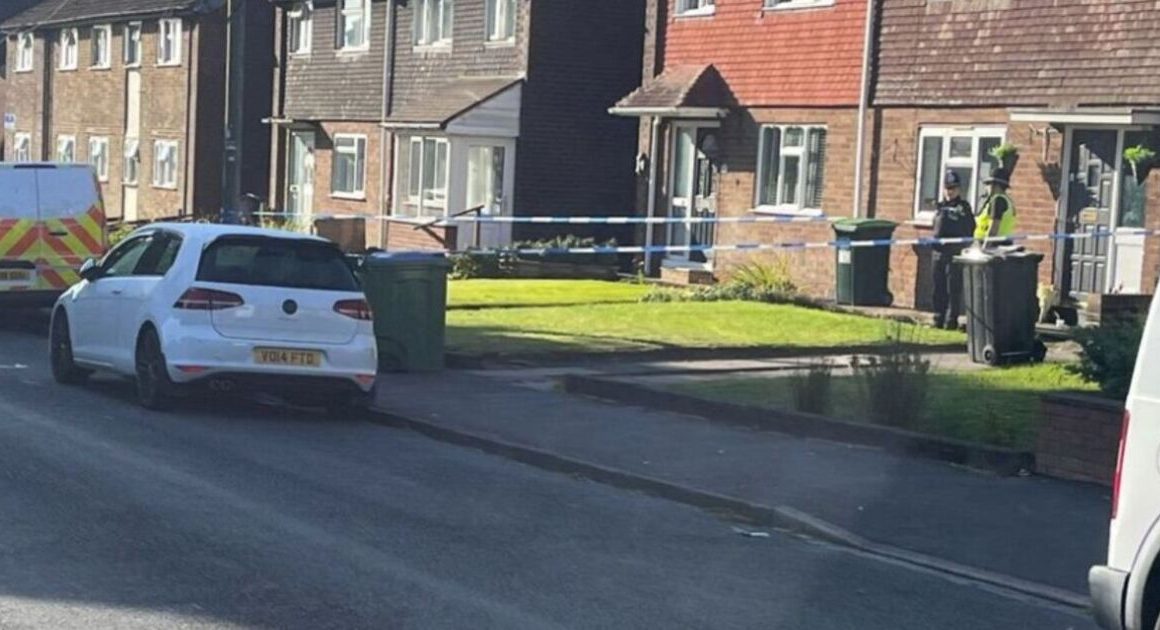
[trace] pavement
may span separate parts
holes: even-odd
[[[738,536],[733,524],[687,506],[531,467],[358,418],[330,418],[314,412],[231,400],[190,400],[172,413],[145,412],[133,403],[129,383],[101,377],[82,387],[59,387],[49,377],[42,323],[25,327],[0,318],[0,628],[542,628],[1081,629],[1094,628],[1085,614],[999,589],[777,532]],[[451,374],[428,378],[411,396],[450,395],[467,384],[504,395],[472,411],[496,425],[527,410],[516,391],[478,377]]]
[[[874,449],[726,426],[698,418],[572,396],[547,386],[543,370],[530,370],[525,376],[512,371],[449,372],[436,375],[385,375],[379,379],[378,406],[386,412],[443,429],[617,471],[621,473],[771,509],[788,508],[824,525],[867,541],[1059,590],[1082,600],[1087,595],[1087,568],[1102,561],[1106,553],[1110,492],[1102,487],[1041,477],[1000,477],[933,461],[914,459]]]

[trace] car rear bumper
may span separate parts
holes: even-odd
[[[1089,586],[1094,615],[1099,626],[1108,630],[1123,630],[1123,603],[1125,590],[1129,576],[1127,572],[1120,571],[1104,566],[1093,566],[1089,571]]]

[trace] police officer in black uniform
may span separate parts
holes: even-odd
[[[966,243],[935,245],[932,255],[934,324],[937,328],[957,329],[959,315],[962,309],[963,293],[962,267],[953,264],[953,258],[966,247]],[[948,170],[944,177],[944,195],[937,207],[933,225],[935,238],[968,238],[973,236],[976,224],[970,203],[961,197],[961,182],[957,173]]]

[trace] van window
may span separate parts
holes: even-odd
[[[37,219],[37,196],[35,171],[31,169],[11,168],[0,168],[0,193],[0,219]]]
[[[34,169],[39,181],[38,192],[42,219],[72,218],[85,214],[98,200],[96,185],[91,167],[50,168]]]
[[[197,277],[201,281],[262,286],[343,291],[359,291],[359,286],[341,251],[332,244],[304,239],[244,236],[227,236],[214,241],[202,255]]]

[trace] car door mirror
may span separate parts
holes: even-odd
[[[79,275],[84,279],[91,282],[100,278],[103,274],[102,270],[95,259],[90,258],[85,260],[79,270]]]

